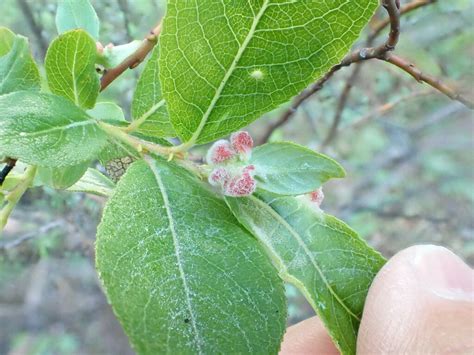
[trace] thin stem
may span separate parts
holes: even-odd
[[[274,130],[286,123],[297,110],[300,105],[306,100],[321,89],[328,80],[338,71],[342,68],[373,59],[379,59],[395,65],[408,73],[419,81],[423,81],[450,98],[459,101],[467,107],[473,109],[474,103],[462,95],[452,88],[443,83],[438,79],[423,73],[412,64],[405,60],[391,53],[395,48],[398,43],[400,32],[400,16],[419,8],[436,2],[436,0],[415,0],[401,7],[398,0],[381,0],[383,6],[389,14],[388,18],[377,25],[367,40],[368,46],[357,50],[349,54],[338,64],[332,67],[323,77],[313,84],[294,99],[290,107],[285,111],[277,122],[270,126],[260,141],[265,142],[269,138]],[[326,146],[333,140],[337,133],[337,129],[340,123],[343,110],[348,100],[349,94],[353,83],[357,77],[360,69],[356,69],[356,73],[351,76],[342,93],[333,123],[327,136],[324,140],[322,146]],[[382,44],[376,47],[371,47],[372,43],[375,39],[389,24],[390,30],[387,40]]]
[[[128,126],[123,129],[126,132],[132,132],[136,130],[151,116],[160,108],[165,105],[165,100],[163,99],[154,105],[146,112],[140,117],[137,119],[132,121]]]
[[[115,67],[107,70],[101,79],[101,91],[108,87],[112,82],[124,72],[128,69],[133,69],[139,65],[145,59],[148,54],[155,46],[158,40],[158,37],[161,31],[161,21],[150,33],[143,41],[140,47],[136,51]]]
[[[184,158],[186,157],[183,150],[179,148],[181,146],[166,147],[155,144],[130,135],[123,131],[121,128],[99,121],[98,125],[111,136],[112,136],[128,145],[132,147],[142,156],[144,156],[150,153],[158,155],[167,158],[169,161],[176,158],[175,163],[191,171],[199,177],[201,178],[207,176],[208,172],[206,168]]]
[[[174,153],[173,149],[171,149],[175,147],[164,147],[141,139],[130,135],[125,132],[122,128],[100,121],[98,121],[98,125],[106,132],[110,135],[127,144],[134,148],[137,152],[145,154],[148,152],[156,153],[162,156],[168,157]]]
[[[358,129],[375,119],[378,119],[396,108],[398,105],[406,103],[410,100],[414,100],[415,99],[433,94],[433,91],[425,90],[421,91],[402,96],[390,102],[385,103],[374,110],[366,114],[355,120],[351,123],[345,126],[341,126],[341,131],[345,131],[351,129]]]
[[[390,54],[380,59],[392,64],[401,69],[412,76],[416,80],[419,82],[423,82],[429,85],[445,95],[451,99],[457,101],[461,103],[470,109],[474,109],[474,103],[452,88],[443,83],[439,79],[424,73],[413,64],[406,60],[394,54]]]
[[[353,87],[358,78],[362,68],[362,62],[358,62],[355,66],[351,74],[347,80],[338,101],[336,110],[329,132],[321,145],[321,149],[324,149],[336,136],[338,132],[338,128],[341,122],[342,115],[349,100],[350,94]],[[384,29],[391,24],[391,15],[380,22],[372,28],[372,33],[367,37],[365,47],[368,48],[372,47],[374,42]],[[401,16],[424,6],[434,3],[437,0],[415,0],[401,7],[399,11],[399,16]]]
[[[0,211],[0,230],[3,230],[7,222],[8,218],[16,205],[20,199],[31,185],[33,181],[37,171],[37,166],[29,166],[25,171],[16,187],[5,196],[6,204]]]

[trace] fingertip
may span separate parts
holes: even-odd
[[[339,354],[331,339],[318,317],[312,317],[293,326],[289,327],[284,337],[279,355],[295,355],[318,354],[331,355]]]
[[[369,291],[359,331],[358,344],[358,354],[386,353],[433,353],[466,352],[474,350],[473,334],[474,330],[473,271],[458,257],[447,249],[431,245],[410,247],[402,251],[389,260],[376,277]]]

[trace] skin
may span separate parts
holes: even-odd
[[[390,259],[376,277],[369,291],[359,331],[357,354],[474,354],[474,271],[457,256],[447,249],[431,245],[411,247],[400,252]],[[339,354],[319,319],[314,317],[289,328],[283,342],[280,354]]]

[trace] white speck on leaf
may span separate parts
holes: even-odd
[[[257,80],[262,80],[264,76],[264,74],[261,69],[256,69],[252,71],[250,75],[253,78]]]

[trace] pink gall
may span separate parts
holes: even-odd
[[[228,182],[230,178],[230,176],[228,172],[225,168],[220,167],[213,170],[208,179],[209,183],[214,186],[225,186]]]
[[[219,140],[214,143],[208,151],[206,159],[209,164],[220,164],[225,162],[231,159],[235,156],[235,152],[232,148],[229,142],[225,140]]]
[[[101,42],[96,42],[96,48],[99,55],[103,55],[104,49],[104,47]]]
[[[248,174],[252,176],[255,174],[255,166],[253,165],[250,165],[246,166],[243,170],[243,174]]]
[[[250,196],[256,189],[256,182],[254,178],[247,172],[246,174],[245,172],[240,176],[238,176],[231,179],[228,184],[224,185],[224,194],[228,196],[237,197]]]
[[[324,199],[324,194],[321,186],[320,188],[314,191],[309,194],[310,200],[319,207],[320,207]]]
[[[238,153],[240,154],[249,155],[253,147],[254,142],[252,138],[248,132],[244,131],[240,131],[232,134],[230,140],[232,148]]]

